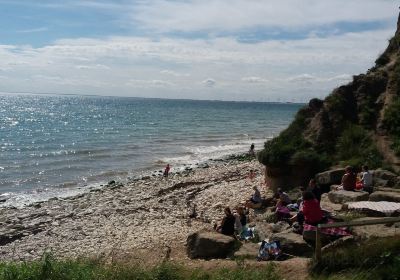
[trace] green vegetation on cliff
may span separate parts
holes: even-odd
[[[371,168],[381,167],[385,159],[376,145],[376,136],[388,135],[393,143],[391,148],[400,157],[400,39],[400,30],[398,30],[393,38],[389,41],[389,45],[385,51],[376,61],[376,65],[365,74],[354,76],[352,82],[336,89],[323,100],[314,99],[298,112],[292,124],[277,137],[265,143],[264,150],[258,154],[259,161],[268,167],[275,167],[283,169],[299,164],[306,166],[315,173],[326,168],[330,165],[352,165],[359,166],[366,163]],[[400,20],[397,27],[400,27]],[[313,175],[311,171],[309,176]]]
[[[392,137],[393,143],[392,147],[395,152],[399,157],[400,155],[400,97],[396,97],[394,101],[389,105],[385,112],[384,119],[384,123],[385,127],[388,131],[389,135]]]

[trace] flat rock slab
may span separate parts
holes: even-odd
[[[239,250],[234,253],[235,258],[236,257],[247,258],[254,258],[254,260],[257,256],[259,251],[260,245],[256,243],[244,243],[240,248]]]
[[[398,235],[400,234],[400,232],[396,227],[395,225],[389,227],[389,226],[382,224],[378,224],[380,225],[375,225],[359,226],[353,227],[352,230],[353,234],[362,238],[383,237],[389,237],[393,236]],[[361,218],[353,220],[355,221],[361,221],[374,219],[378,219],[379,218],[374,218],[368,217],[366,218]]]
[[[323,195],[322,193],[320,204],[321,208],[329,212],[340,211],[342,208],[342,204],[334,203],[331,202],[328,197],[328,193],[324,193]]]
[[[369,200],[372,201],[381,201],[396,202],[400,202],[400,193],[398,192],[377,191],[376,191],[369,196]]]
[[[366,192],[357,192],[341,190],[337,190],[339,191],[331,191],[328,193],[328,197],[331,202],[334,203],[338,204],[342,203],[358,201],[365,201],[369,199],[369,194]]]
[[[283,253],[292,254],[290,255],[298,256],[302,256],[309,257],[313,254],[313,250],[311,246],[303,239],[303,236],[292,232],[291,230],[286,230],[288,231],[280,232],[282,233],[273,234],[271,239],[274,240],[279,240],[281,244],[281,246]]]
[[[193,259],[194,258],[202,258],[206,259],[217,258],[225,258],[233,251],[235,244],[235,238],[221,234],[216,232],[208,231],[199,231],[189,235],[187,239],[186,247],[188,256]]]
[[[352,202],[345,204],[345,208],[350,211],[356,211],[365,214],[369,216],[375,216],[379,217],[388,216],[392,216],[396,213],[400,213],[400,203],[383,201],[361,201],[357,202]]]

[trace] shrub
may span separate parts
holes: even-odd
[[[390,62],[390,58],[386,52],[383,53],[377,58],[375,62],[377,67],[383,66]]]
[[[382,157],[378,151],[368,132],[363,128],[361,126],[352,124],[348,124],[346,128],[342,133],[338,140],[336,148],[337,154],[337,160],[340,161],[344,165],[361,166],[359,165],[367,164],[371,168],[375,168],[379,167],[382,163]]]
[[[393,101],[387,108],[385,111],[384,116],[384,125],[385,127],[391,135],[398,137],[400,137],[400,113],[399,115],[400,109],[400,97],[396,97]]]
[[[303,131],[306,126],[307,120],[307,110],[301,109],[297,114],[294,120],[287,129],[281,132],[279,136],[265,143],[264,148],[258,155],[258,158],[260,162],[267,166],[276,167],[283,167],[287,166],[290,162],[294,154],[299,151],[305,150],[311,147],[311,143],[305,140],[303,136]]]
[[[384,117],[383,123],[393,141],[392,147],[391,147],[396,154],[396,155],[400,156],[400,113],[399,115],[400,109],[400,97],[396,97],[393,101],[388,107],[385,112]]]
[[[387,237],[389,238],[371,239],[359,244],[355,244],[337,249],[333,251],[323,254],[320,262],[313,260],[311,263],[309,268],[311,273],[315,276],[320,275],[328,275],[340,273],[345,273],[350,271],[355,272],[356,275],[368,275],[368,278],[363,279],[400,279],[400,240],[396,237]]]

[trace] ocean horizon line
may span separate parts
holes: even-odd
[[[124,98],[140,100],[161,100],[184,101],[216,102],[239,103],[251,103],[274,104],[285,104],[304,105],[308,103],[308,102],[281,101],[261,101],[251,100],[253,101],[245,100],[231,100],[209,99],[201,99],[179,98],[172,98],[150,97],[131,96],[111,95],[86,94],[61,93],[41,92],[30,92],[14,91],[16,92],[10,91],[0,91],[0,94],[9,95],[13,94],[22,95],[32,95],[55,96],[69,96],[80,97],[78,96],[87,97],[93,97],[116,98]]]

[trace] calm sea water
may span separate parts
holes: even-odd
[[[265,140],[277,134],[288,125],[301,105],[287,104],[179,100],[146,99],[113,97],[23,95],[3,94],[0,99],[0,200],[8,199],[0,205],[9,205],[22,204],[55,196],[64,196],[76,194],[89,186],[97,185],[112,179],[123,181],[130,177],[153,170],[162,168],[166,163],[170,163],[175,171],[187,164],[194,164],[229,154],[247,151],[251,143],[255,143],[257,149],[261,149]]]

